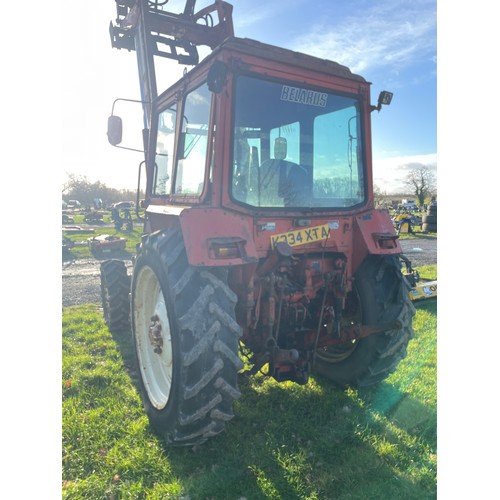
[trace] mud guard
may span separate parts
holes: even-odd
[[[253,239],[252,228],[248,218],[219,209],[206,208],[193,210],[185,209],[180,215],[180,223],[190,265],[197,266],[231,266],[254,263],[258,262],[258,254]]]
[[[353,270],[357,270],[368,254],[379,255],[396,255],[402,253],[402,249],[390,218],[387,212],[383,210],[373,210],[359,215],[354,218],[353,245]]]

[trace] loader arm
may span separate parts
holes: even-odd
[[[117,12],[116,24],[110,23],[109,29],[112,47],[119,49],[136,50],[140,80],[141,99],[144,115],[144,131],[146,135],[151,126],[151,103],[158,95],[154,56],[176,60],[181,64],[196,65],[199,61],[197,46],[206,45],[213,49],[228,37],[233,36],[232,5],[219,0],[195,13],[196,0],[187,0],[184,12],[178,15],[163,9],[169,0],[115,0]],[[213,13],[217,14],[217,23],[214,24]]]
[[[175,14],[162,9],[167,2],[144,0],[116,0],[117,14],[116,25],[110,24],[110,33],[112,46],[119,49],[138,50],[136,43],[137,32],[141,23],[149,42],[145,49],[155,55],[176,60],[182,64],[194,65],[198,63],[197,45],[206,45],[213,49],[226,38],[234,35],[232,19],[232,5],[219,0],[195,13],[196,0],[187,0],[184,12],[180,14]],[[214,24],[213,13],[217,13],[218,23]],[[178,49],[182,49],[185,53],[180,53]]]

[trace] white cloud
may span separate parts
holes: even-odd
[[[275,8],[266,8],[262,9],[249,8],[248,10],[243,12],[242,15],[234,19],[235,32],[238,33],[240,29],[255,25],[264,20],[268,20],[270,17],[270,15],[274,15]]]
[[[437,176],[437,154],[432,154],[407,156],[397,156],[385,158],[373,158],[373,170],[374,184],[380,188],[382,192],[392,193],[403,192],[405,191],[403,182],[408,172],[417,166],[425,166]]]
[[[354,72],[364,72],[378,68],[388,68],[398,71],[405,66],[416,61],[429,61],[436,57],[436,15],[434,2],[403,2],[399,1],[385,2],[363,10],[355,17],[347,17],[338,24],[319,24],[314,26],[310,32],[302,35],[295,43],[293,49],[323,58],[334,60],[349,67]]]

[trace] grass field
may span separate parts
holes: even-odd
[[[63,309],[63,350],[62,365],[63,425],[62,490],[64,498],[85,499],[149,498],[206,499],[427,499],[436,498],[437,462],[437,397],[436,384],[437,302],[431,300],[418,304],[414,321],[415,337],[410,344],[408,354],[394,374],[376,388],[362,391],[340,391],[320,377],[313,377],[305,387],[290,383],[279,384],[260,375],[240,384],[242,396],[235,404],[235,418],[228,424],[225,432],[196,449],[169,449],[151,430],[136,389],[129,335],[112,336],[105,326],[100,308],[96,304]],[[431,267],[420,273],[426,276],[436,270]]]

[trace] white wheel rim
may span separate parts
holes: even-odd
[[[167,309],[160,284],[154,271],[148,266],[144,266],[139,271],[136,282],[134,301],[134,332],[141,376],[151,404],[160,411],[167,405],[171,391],[173,371],[172,341]],[[160,327],[162,345],[159,352],[154,352],[158,345],[153,342],[150,333],[150,328],[153,323],[151,319],[156,316],[156,322]]]

